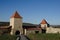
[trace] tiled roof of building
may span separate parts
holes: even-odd
[[[13,27],[11,26],[0,26],[0,29],[7,29]]]
[[[18,13],[17,11],[10,17],[13,18],[22,18]]]
[[[41,28],[27,28],[27,30],[41,30]]]
[[[46,20],[44,18],[41,22],[41,24],[48,24]]]

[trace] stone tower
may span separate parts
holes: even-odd
[[[47,23],[48,24],[46,20],[44,19],[43,19],[40,24],[41,24],[41,28],[47,27]]]
[[[22,22],[22,17],[18,14],[17,10],[10,18],[10,26],[12,26],[11,33],[9,34],[13,35],[17,32],[15,31],[19,31],[21,35],[22,34],[23,34]]]
[[[48,25],[47,21],[44,19],[43,19],[40,24],[42,31],[42,33],[46,33],[46,32]]]

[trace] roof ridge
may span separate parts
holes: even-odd
[[[41,22],[41,24],[48,24],[46,20],[44,18]]]
[[[10,17],[13,18],[22,18],[17,11]]]

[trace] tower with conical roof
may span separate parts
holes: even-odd
[[[47,21],[44,19],[43,19],[40,24],[42,31],[42,33],[46,33],[48,25]]]
[[[47,23],[48,24],[46,20],[44,19],[43,19],[40,24],[41,26],[41,28],[43,28],[47,27]]]
[[[11,33],[11,35],[15,34],[17,30],[18,32],[19,30],[20,34],[23,34],[22,22],[22,17],[18,14],[17,10],[10,18],[10,26],[12,26]]]

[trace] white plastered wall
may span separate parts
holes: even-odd
[[[41,24],[41,27],[42,29],[47,28],[47,24]]]
[[[48,27],[46,33],[60,33],[60,28],[58,28]]]
[[[10,26],[12,26],[11,34],[13,34],[11,35],[15,34],[16,31],[19,30],[21,35],[22,34],[23,34],[22,22],[22,19],[18,18],[11,18],[10,21]]]

